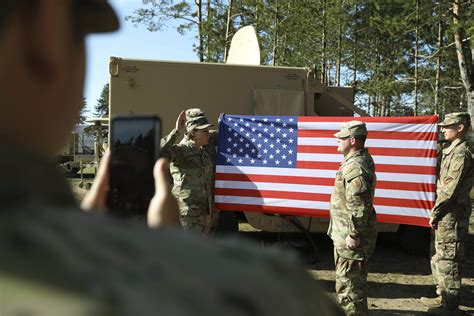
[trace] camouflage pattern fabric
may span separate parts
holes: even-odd
[[[65,181],[58,173],[54,164],[32,153],[21,153],[4,147],[0,151],[0,163],[5,167],[2,176],[9,181],[0,182],[0,294],[2,316],[24,315],[41,316],[84,315],[101,316],[158,315],[191,316],[225,315],[230,316],[253,315],[269,316],[280,315],[344,315],[331,300],[322,293],[315,281],[292,255],[275,249],[265,249],[242,240],[217,240],[176,229],[149,230],[140,223],[120,220],[94,212],[83,212],[77,207]]]
[[[366,259],[360,260],[354,260],[342,257],[334,250],[335,269],[336,275],[336,283],[335,287],[336,293],[339,303],[344,309],[347,315],[355,316],[362,315],[367,315],[368,311],[367,298],[367,288],[368,262]]]
[[[471,202],[469,194],[473,184],[473,172],[472,151],[465,139],[457,139],[447,148],[443,149],[439,176],[437,184],[437,198],[431,215],[438,223],[438,227],[434,232],[431,245],[431,267],[434,280],[441,294],[443,305],[453,309],[459,305],[459,292],[461,285],[462,264],[464,260],[465,246],[468,236],[469,219],[471,214]]]
[[[202,150],[196,148],[191,140],[186,136],[177,144],[175,144],[180,135],[179,131],[175,130],[161,140],[161,156],[166,158],[170,163],[170,171],[173,181],[173,187],[172,192],[178,201],[182,222],[185,229],[201,230],[203,223],[210,226],[203,227],[201,231],[210,233],[214,232],[217,224],[218,213],[214,205],[214,188],[215,160],[216,156],[215,143],[217,139],[215,132],[211,133],[211,138],[208,145],[204,146]]]
[[[215,228],[217,225],[219,217],[217,212],[213,212],[211,215],[195,216],[181,216],[181,224],[183,228],[187,230],[205,234],[211,235],[215,232]]]
[[[330,222],[328,234],[334,242],[336,273],[336,293],[339,302],[348,315],[365,315],[367,308],[367,301],[366,286],[368,261],[374,250],[377,236],[376,229],[376,215],[373,205],[373,201],[376,179],[374,161],[366,149],[362,149],[345,158],[336,175],[335,185],[330,204]],[[360,245],[354,249],[347,249],[346,244],[346,236],[360,237]]]

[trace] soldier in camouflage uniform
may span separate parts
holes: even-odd
[[[161,226],[156,230],[147,229],[143,224],[120,220],[97,212],[83,212],[77,205],[63,176],[57,172],[55,156],[72,129],[81,107],[85,55],[84,42],[86,33],[111,31],[118,28],[118,19],[106,0],[28,0],[2,0],[0,7],[0,112],[0,164],[3,168],[0,186],[0,315],[63,316],[104,315],[119,316],[140,315],[206,316],[213,315],[239,316],[244,315],[272,316],[277,315],[342,315],[321,291],[313,279],[291,255],[241,242],[211,240],[173,227],[163,227],[171,212],[179,225],[177,204],[167,185],[167,171],[161,158],[153,170],[157,189],[148,210],[150,227]],[[100,164],[98,174],[83,206],[89,210],[95,208],[104,211],[108,185],[108,165],[106,161]]]
[[[210,125],[202,110],[195,108],[181,112],[177,119],[175,129],[161,141],[161,155],[170,161],[170,170],[173,180],[173,194],[178,201],[181,217],[182,228],[208,234],[214,233],[218,220],[218,213],[214,205],[214,182],[217,132],[209,130]],[[179,143],[175,144],[185,127],[187,132]]]
[[[443,122],[439,123],[446,141],[450,142],[449,147],[443,149],[437,187],[437,198],[431,213],[429,222],[434,231],[431,247],[431,269],[437,288],[438,297],[434,299],[421,298],[422,304],[433,307],[428,311],[432,314],[441,314],[446,315],[458,313],[462,266],[464,260],[465,246],[468,235],[469,220],[471,213],[471,204],[470,195],[473,179],[473,171],[472,150],[466,140],[466,134],[470,127],[470,114],[465,112],[447,114]]]
[[[333,239],[336,276],[336,294],[340,305],[345,311],[347,315],[366,315],[368,311],[367,302],[367,291],[366,286],[368,271],[368,261],[374,250],[377,235],[375,227],[376,223],[376,214],[373,206],[373,202],[376,180],[374,162],[364,145],[367,134],[366,124],[359,121],[351,121],[343,124],[341,131],[335,134],[338,139],[338,151],[345,156],[336,175],[335,186],[331,199],[330,208],[330,223],[328,235]]]

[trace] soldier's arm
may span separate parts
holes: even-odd
[[[349,214],[349,236],[356,239],[363,232],[368,222],[368,211],[366,208],[367,199],[371,198],[369,190],[370,186],[367,182],[367,176],[359,166],[354,166],[345,173],[344,177],[346,185],[346,195],[347,207]]]
[[[432,210],[431,217],[435,222],[439,221],[447,213],[449,205],[451,204],[456,195],[456,192],[459,188],[459,184],[461,180],[469,169],[471,168],[472,158],[471,154],[468,152],[466,153],[455,153],[449,166],[447,172],[447,176],[444,180],[445,185],[437,190],[438,195],[436,199],[435,205]]]
[[[161,147],[160,156],[165,158],[171,161],[175,159],[176,157],[177,148],[176,148],[175,144],[181,135],[181,132],[176,129],[173,129],[168,135],[162,138],[160,143]]]

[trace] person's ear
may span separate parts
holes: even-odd
[[[353,146],[356,144],[356,138],[354,137],[350,137],[350,145]]]
[[[67,5],[69,1],[31,0],[20,8],[21,28],[20,38],[23,48],[22,57],[26,70],[32,81],[39,85],[46,85],[52,81],[61,80],[59,72],[65,57],[64,50],[66,46],[64,35],[71,29],[65,29],[68,24]]]
[[[459,124],[458,125],[457,129],[459,133],[463,132],[465,129],[465,124],[461,123]]]

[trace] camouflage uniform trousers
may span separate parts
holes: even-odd
[[[467,238],[467,234],[458,241],[446,241],[440,240],[441,238],[436,230],[431,239],[431,268],[434,281],[437,286],[437,293],[441,295],[442,304],[449,308],[457,308],[460,302],[459,295],[461,284],[462,265],[464,261],[465,247],[465,243]]]
[[[359,260],[350,259],[342,257],[334,249],[335,269],[336,275],[335,279],[336,283],[336,294],[339,305],[343,308],[347,315],[352,316],[367,315],[368,311],[367,300],[367,287],[368,265],[367,259]]]
[[[191,215],[181,215],[181,224],[183,229],[196,232],[201,233],[208,235],[214,235],[216,230],[219,217],[219,212],[212,212],[211,215],[189,216]]]

